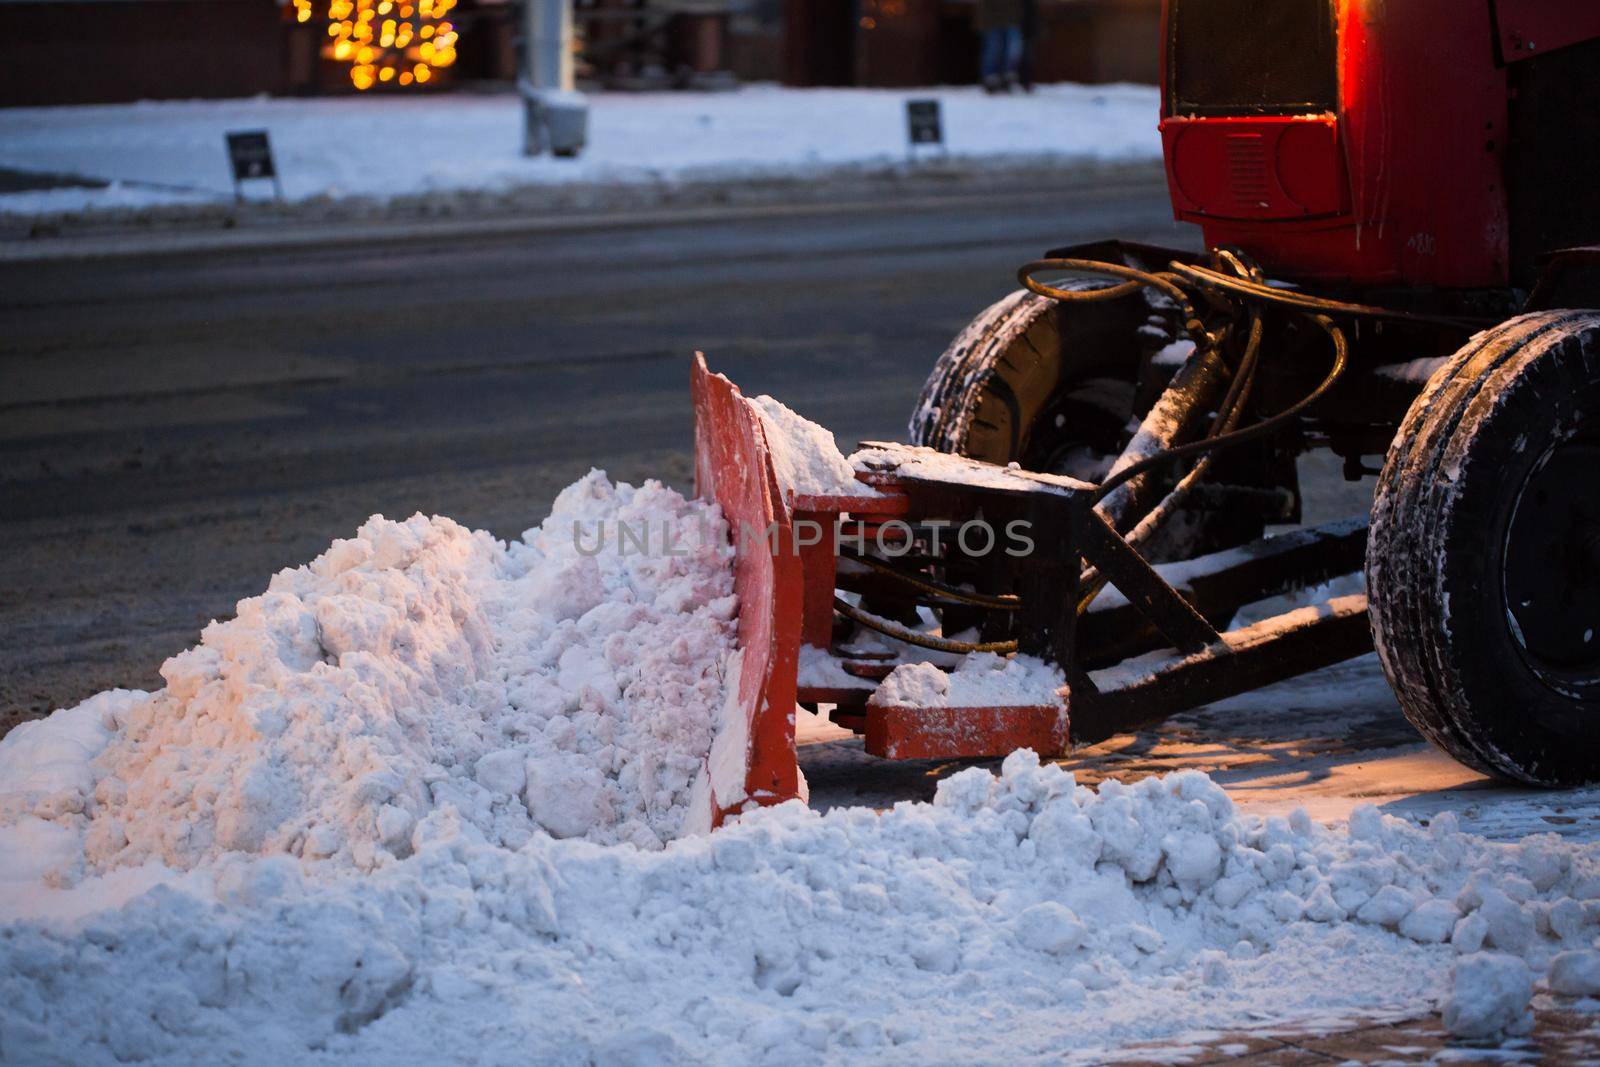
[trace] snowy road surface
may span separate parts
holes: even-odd
[[[754,86],[727,93],[593,94],[588,146],[576,161],[521,156],[522,107],[515,94],[165,102],[76,107],[0,109],[0,168],[112,182],[106,188],[80,185],[0,195],[0,216],[231,201],[234,195],[222,137],[227,130],[267,130],[287,199],[384,199],[457,193],[496,194],[519,188],[583,184],[648,184],[820,176],[832,173],[903,167],[907,156],[905,99],[933,97],[942,100],[946,141],[951,158],[1005,164],[1155,161],[1160,155],[1154,87],[1052,85],[1025,96],[991,97],[972,87],[907,90],[799,90]]]

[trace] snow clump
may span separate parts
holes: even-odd
[[[1524,1027],[1533,979],[1557,951],[1585,951],[1600,926],[1595,858],[1554,840],[1519,849],[1459,833],[1443,818],[1427,829],[1365,809],[1348,830],[1323,828],[1306,817],[1241,818],[1222,789],[1198,771],[1091,789],[1024,750],[1006,759],[998,775],[972,768],[941,782],[934,803],[814,813],[795,802],[753,813],[725,829],[650,852],[532,835],[516,850],[497,845],[456,808],[436,808],[420,821],[410,855],[359,878],[327,878],[286,856],[232,856],[211,865],[208,885],[162,886],[75,924],[30,920],[12,899],[0,937],[0,1030],[18,1061],[202,1057],[260,1064],[323,1055],[404,1060],[424,1041],[441,1061],[745,1062],[773,1057],[824,1061],[856,1056],[896,1062],[1101,1062],[1130,1043],[1252,1025],[1268,1014],[1276,1027],[1415,1011],[1442,996],[1451,1029],[1474,1036]],[[1468,922],[1498,901],[1497,891],[1529,917],[1530,939],[1500,915],[1470,952],[1397,932],[1399,900],[1451,902]]]
[[[200,644],[163,664],[164,689],[154,694],[108,694],[14,731],[0,748],[0,822],[44,820],[83,836],[83,854],[50,876],[68,885],[87,873],[152,862],[183,871],[233,853],[290,856],[368,871],[412,854],[422,822],[447,808],[489,843],[515,849],[538,833],[658,849],[678,832],[721,705],[736,608],[725,527],[716,511],[652,482],[636,489],[593,473],[563,491],[546,521],[509,546],[444,518],[372,519],[307,565],[277,573],[263,594],[240,602],[235,619],[206,626]],[[43,774],[41,750],[71,773]],[[653,550],[671,535],[673,553],[636,549],[646,535]]]
[[[1003,657],[991,652],[974,652],[966,655],[955,669],[947,671],[927,662],[900,664],[888,675],[875,691],[873,700],[883,705],[925,707],[1004,707],[1061,705],[1065,678],[1059,668],[1035,657],[1019,654]]]
[[[792,496],[874,496],[876,491],[856,479],[854,467],[839,451],[834,435],[825,428],[801,416],[771,396],[764,395],[747,399],[762,421],[768,448],[779,484]]]

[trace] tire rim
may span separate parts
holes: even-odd
[[[1507,624],[1527,666],[1548,686],[1568,696],[1582,696],[1600,681],[1600,501],[1592,490],[1600,467],[1600,433],[1588,428],[1553,444],[1536,462],[1521,486],[1507,526],[1502,567],[1502,587]]]
[[[1135,383],[1106,378],[1095,378],[1078,383],[1070,390],[1057,397],[1041,411],[1028,435],[1030,440],[1029,455],[1020,458],[1026,468],[1054,474],[1062,474],[1097,482],[1120,454],[1126,441],[1129,421],[1134,418]]]

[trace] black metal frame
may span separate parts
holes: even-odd
[[[909,521],[962,519],[979,514],[1004,521],[1025,517],[1038,551],[992,568],[984,575],[988,592],[1008,591],[1020,596],[1020,611],[989,613],[982,632],[985,640],[1014,636],[1019,650],[1060,666],[1068,682],[1072,741],[1091,741],[1153,723],[1178,712],[1364,654],[1372,648],[1363,597],[1347,597],[1287,612],[1239,630],[1218,630],[1243,605],[1349,574],[1361,568],[1366,542],[1366,519],[1355,518],[1263,539],[1177,565],[1171,582],[1096,511],[1094,487],[1070,479],[1021,471],[1009,472],[1016,488],[900,470],[894,480],[912,499]],[[1080,576],[1091,568],[1108,578],[1124,601],[1080,614]],[[1095,670],[1105,664],[1165,648],[1172,652],[1141,672]],[[907,447],[871,441],[864,446],[891,456]]]

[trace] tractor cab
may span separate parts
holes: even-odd
[[[1555,0],[1413,0],[1398,5],[1343,0],[1167,0],[1161,129],[1171,200],[1178,218],[1202,226],[1208,246],[1241,247],[1275,275],[1355,288],[1407,285],[1479,290],[1531,284],[1541,255],[1563,247],[1600,242],[1600,197],[1589,191],[1600,156],[1600,117],[1589,103],[1600,91],[1600,7]]]

